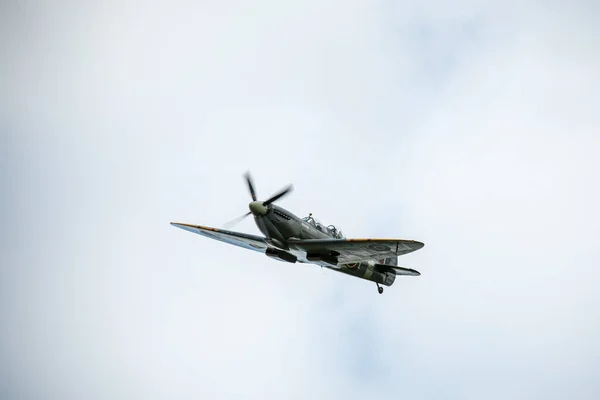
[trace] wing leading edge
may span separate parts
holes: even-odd
[[[259,252],[264,252],[268,246],[265,238],[244,233],[231,231],[208,227],[198,225],[194,225],[182,223],[177,223],[171,222],[171,225],[206,237],[220,241],[240,247]]]

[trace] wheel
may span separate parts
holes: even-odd
[[[383,293],[384,288],[379,286],[378,287],[378,293],[381,294]]]

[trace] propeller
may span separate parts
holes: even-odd
[[[276,194],[272,196],[268,199],[264,201],[258,201],[257,198],[256,193],[253,182],[248,171],[244,176],[246,180],[248,187],[249,191],[253,201],[249,205],[250,211],[239,217],[229,222],[224,225],[225,228],[230,228],[239,223],[248,216],[252,214],[259,215],[265,215],[268,210],[268,206],[288,194],[293,189],[293,185],[290,185]]]
[[[231,221],[230,221],[223,225],[223,227],[227,229],[231,228],[236,225],[252,213],[250,212],[249,212],[245,214]]]
[[[274,195],[270,198],[262,203],[264,205],[262,206],[267,206],[286,195],[288,193],[293,189],[293,185],[289,185],[288,187],[278,193],[279,194]]]
[[[251,177],[249,172],[246,172],[245,176],[249,189],[253,201],[257,201],[256,193],[253,185]]]

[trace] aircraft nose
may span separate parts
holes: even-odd
[[[253,215],[266,215],[267,211],[267,207],[265,207],[261,201],[254,201],[249,204],[249,208]]]

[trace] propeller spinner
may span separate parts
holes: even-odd
[[[225,224],[225,227],[229,228],[235,225],[251,214],[258,216],[264,216],[268,211],[268,206],[286,195],[293,190],[293,185],[290,185],[276,194],[264,201],[257,200],[256,192],[250,174],[247,172],[244,176],[246,180],[251,196],[253,201],[249,205],[249,212]]]

